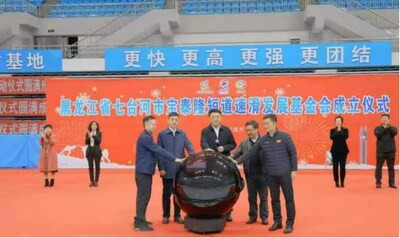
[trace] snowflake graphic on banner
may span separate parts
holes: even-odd
[[[85,107],[90,99],[90,96],[86,93],[79,93],[78,97],[77,95],[77,101],[78,99],[82,100],[82,101],[84,104]]]
[[[161,91],[158,89],[153,89],[151,92],[151,96],[154,98],[159,98],[161,95]]]
[[[281,121],[285,128],[285,130],[289,132],[296,146],[298,154],[299,161],[303,159],[305,163],[312,164],[316,163],[317,159],[325,156],[326,150],[329,150],[330,141],[328,136],[320,131],[329,131],[329,126],[327,126],[325,121],[320,119],[302,115],[303,116],[289,117],[282,117]],[[308,133],[304,133],[305,130]]]
[[[278,89],[274,89],[276,90],[274,91],[276,96],[281,96],[285,95],[285,89],[281,88],[276,88]]]

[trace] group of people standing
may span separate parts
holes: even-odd
[[[246,122],[245,129],[248,137],[241,142],[237,150],[233,152],[236,147],[236,143],[230,128],[221,124],[222,114],[219,110],[213,109],[209,111],[210,124],[201,131],[201,150],[211,149],[232,159],[233,163],[239,164],[244,163],[244,171],[248,193],[249,210],[247,224],[254,224],[260,217],[262,225],[267,225],[269,212],[267,203],[268,189],[271,196],[271,200],[273,215],[273,224],[268,230],[272,231],[283,228],[280,201],[280,191],[282,191],[285,199],[287,217],[284,234],[292,233],[295,219],[295,206],[293,186],[292,182],[297,174],[297,152],[293,141],[288,133],[278,130],[277,125],[277,117],[271,114],[263,116],[263,124],[267,134],[260,136],[258,123],[253,120]],[[169,224],[172,183],[177,168],[185,156],[184,149],[190,154],[194,153],[193,147],[185,132],[178,128],[179,115],[171,112],[168,116],[168,128],[159,133],[157,145],[153,140],[152,134],[155,132],[156,120],[154,116],[146,116],[143,120],[144,130],[137,141],[136,176],[137,193],[136,214],[134,225],[135,230],[146,231],[153,231],[152,223],[146,220],[146,211],[151,194],[151,181],[156,169],[157,162],[163,181],[163,224]],[[376,188],[381,188],[382,164],[387,160],[389,175],[389,187],[396,188],[394,180],[394,164],[396,148],[394,138],[397,134],[397,128],[390,125],[390,117],[387,113],[381,116],[381,125],[375,128],[374,133],[377,138]],[[336,187],[344,187],[347,158],[349,151],[346,141],[349,137],[349,130],[343,126],[343,117],[338,115],[335,119],[335,127],[330,130],[330,137],[332,141],[331,149],[333,164],[333,175]],[[183,223],[179,208],[174,201],[174,222]],[[226,221],[232,221],[232,210],[226,216]],[[141,177],[146,177],[149,182],[143,182]],[[256,203],[259,196],[260,203]]]
[[[222,114],[219,109],[211,109],[209,113],[210,124],[201,131],[201,150],[211,149],[228,157],[236,164],[244,163],[244,172],[247,184],[249,208],[247,224],[254,224],[259,216],[263,225],[268,225],[268,219],[269,213],[267,199],[270,191],[273,216],[273,225],[268,229],[272,231],[283,228],[280,201],[280,190],[285,197],[287,216],[285,234],[292,233],[295,219],[295,209],[294,194],[292,182],[297,174],[297,154],[294,142],[288,133],[278,130],[277,125],[277,117],[272,114],[264,115],[262,122],[267,133],[261,137],[259,130],[259,125],[255,120],[246,121],[245,128],[248,137],[241,142],[237,150],[233,152],[237,145],[232,132],[228,127],[221,124]],[[167,225],[170,221],[171,200],[173,188],[173,182],[178,168],[186,156],[185,151],[190,155],[195,153],[193,145],[184,131],[178,127],[179,123],[179,115],[175,111],[168,114],[168,127],[159,133],[155,142],[153,137],[156,127],[156,118],[150,115],[143,118],[143,131],[137,139],[136,148],[136,157],[135,180],[137,188],[136,205],[136,215],[134,219],[134,229],[140,231],[153,231],[152,223],[146,219],[147,206],[150,200],[153,177],[158,166],[163,185],[162,199],[163,215],[162,223]],[[394,166],[396,147],[394,138],[397,134],[397,128],[390,124],[390,118],[389,114],[382,114],[381,119],[381,125],[375,128],[374,133],[377,139],[377,159],[375,175],[377,188],[381,188],[382,167],[386,160],[389,176],[389,187],[396,188],[394,176]],[[344,187],[347,158],[349,151],[346,141],[349,137],[349,130],[343,126],[344,118],[338,115],[335,119],[335,127],[330,130],[330,138],[332,142],[331,150],[333,166],[333,175],[336,187]],[[55,137],[52,133],[52,126],[48,124],[44,126],[40,141],[42,148],[39,166],[39,170],[45,175],[45,187],[53,187],[55,182],[55,175],[58,170],[57,155],[55,148]],[[99,187],[100,165],[102,151],[100,147],[102,138],[102,134],[98,123],[92,120],[85,135],[86,152],[89,168],[90,187]],[[173,200],[174,214],[174,222],[182,224],[184,222],[178,205]],[[226,216],[226,221],[232,221],[232,210]],[[257,204],[257,196],[261,202]]]
[[[376,145],[376,167],[375,172],[376,188],[381,188],[382,184],[381,180],[382,178],[382,168],[385,161],[387,163],[389,179],[389,187],[396,189],[397,187],[395,183],[395,174],[394,169],[396,148],[395,137],[398,133],[396,127],[390,125],[390,114],[383,114],[381,117],[381,124],[374,129],[374,134],[377,138]],[[336,187],[344,187],[346,172],[347,157],[349,152],[350,152],[346,141],[349,137],[349,130],[343,126],[344,118],[338,115],[335,119],[335,127],[330,130],[330,138],[332,142],[331,150],[333,167],[333,175]],[[339,166],[340,168],[340,181],[339,178]]]
[[[266,115],[263,119],[264,126],[267,131],[265,136],[260,136],[258,123],[253,120],[246,122],[245,126],[248,137],[240,143],[239,148],[232,154],[237,145],[232,132],[229,127],[222,125],[222,112],[216,108],[209,111],[210,124],[201,131],[201,150],[211,149],[231,158],[233,163],[244,163],[245,176],[247,183],[249,207],[249,218],[246,223],[254,224],[259,216],[263,225],[268,225],[268,206],[267,202],[268,190],[270,190],[274,217],[274,224],[268,229],[271,231],[283,228],[279,197],[281,189],[285,197],[288,217],[284,233],[292,233],[295,215],[295,209],[292,179],[296,176],[297,166],[297,154],[293,141],[288,134],[277,129],[277,117],[273,115]],[[152,116],[143,117],[144,130],[137,140],[136,153],[136,170],[135,177],[137,188],[136,213],[134,221],[134,229],[140,231],[153,231],[152,223],[146,219],[146,213],[151,194],[152,178],[158,165],[163,182],[163,224],[169,223],[172,186],[177,167],[185,158],[185,149],[189,155],[195,152],[192,144],[184,131],[178,128],[179,116],[175,111],[168,115],[168,127],[157,135],[157,144],[153,139],[153,134],[156,128],[156,118]],[[174,222],[183,223],[179,208],[174,201]],[[232,221],[232,211],[225,215],[228,222]],[[261,199],[257,204],[257,197]]]

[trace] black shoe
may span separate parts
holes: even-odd
[[[345,187],[343,182],[342,184],[341,182],[341,187],[344,188]]]
[[[268,225],[269,223],[267,219],[263,220],[262,221],[262,225]]]
[[[230,213],[226,215],[226,221],[228,222],[232,222],[233,220],[231,214]]]
[[[49,187],[53,187],[54,185],[55,180],[53,179],[51,179],[49,185]]]
[[[393,184],[388,186],[391,188],[396,189],[397,189],[397,186]]]
[[[336,187],[339,187],[339,182],[335,182]]]
[[[169,222],[169,218],[168,217],[164,217],[162,221],[162,224],[168,224]]]
[[[377,184],[376,187],[377,188],[381,189],[379,188],[381,188],[381,184]]]
[[[90,187],[94,187],[94,182],[91,182],[89,186]]]
[[[49,185],[49,179],[45,179],[45,187],[48,187]]]
[[[293,225],[287,225],[284,231],[284,234],[288,234],[292,232],[293,232]]]
[[[175,222],[179,224],[184,224],[184,220],[180,217],[175,217],[174,219],[174,223]]]
[[[153,231],[154,229],[148,225],[147,224],[145,225],[135,225],[134,228],[135,231]]]
[[[246,223],[247,224],[251,224],[255,223],[257,219],[251,218],[250,217]]]
[[[93,183],[94,187],[98,187],[98,182],[95,182]]]
[[[280,229],[282,229],[282,223],[274,223],[269,229],[269,231],[274,231]]]

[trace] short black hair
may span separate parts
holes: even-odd
[[[146,116],[145,116],[142,121],[143,122],[143,126],[145,126],[145,123],[151,120],[155,120],[156,118],[154,116],[150,115]]]
[[[168,118],[173,117],[179,117],[179,114],[176,112],[171,112],[168,114]]]
[[[50,129],[54,129],[53,128],[51,124],[46,124],[45,126],[44,124],[43,130],[44,130],[49,127]]]
[[[263,120],[269,119],[273,121],[273,122],[277,122],[277,118],[275,114],[266,114],[263,118]]]
[[[338,119],[341,119],[342,124],[344,122],[344,118],[340,115],[339,115],[335,117],[335,122],[337,118]]]
[[[385,113],[386,114],[382,114],[381,117],[381,118],[385,116],[389,118],[390,120],[390,115]]]
[[[253,126],[254,129],[258,129],[259,128],[259,124],[254,120],[249,120],[251,121],[247,121],[245,125],[245,126],[249,126],[249,125]]]
[[[211,109],[208,114],[209,117],[212,113],[220,113],[218,114],[222,115],[222,112],[218,109]]]

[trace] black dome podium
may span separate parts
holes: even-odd
[[[177,173],[174,184],[174,190],[175,198],[178,204],[188,215],[185,219],[185,228],[192,231],[202,233],[217,232],[222,231],[225,225],[225,216],[232,208],[238,199],[241,191],[244,186],[243,180],[237,167],[230,159],[223,155],[210,150],[207,150],[188,157],[181,166]]]

